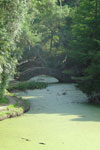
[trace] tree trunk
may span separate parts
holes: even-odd
[[[61,12],[62,14],[62,0],[58,0],[60,1],[60,6]]]
[[[10,76],[6,73],[6,69],[3,65],[3,71],[1,75],[1,79],[0,88],[0,99],[2,99],[4,97],[5,93],[5,89],[6,89],[9,77]]]
[[[52,53],[53,41],[53,32],[51,30],[51,34],[50,45],[50,55]]]
[[[97,26],[97,22],[98,10],[98,0],[96,0],[96,6],[95,11],[96,23],[96,28]]]

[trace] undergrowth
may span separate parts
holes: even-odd
[[[43,82],[38,82],[30,81],[26,81],[24,82],[19,82],[14,84],[10,84],[8,88],[9,91],[14,90],[21,90],[34,89],[39,89],[46,88],[48,84]]]
[[[2,97],[4,98],[0,99],[0,104],[8,104],[9,102],[9,101],[6,97]]]

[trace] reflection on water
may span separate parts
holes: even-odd
[[[10,119],[0,122],[0,150],[52,150],[50,149],[57,150],[91,150],[100,149],[100,141],[99,143],[100,135],[100,108],[96,106],[90,105],[87,102],[87,97],[80,90],[76,88],[74,84],[50,84],[46,89],[36,90],[28,90],[26,93],[22,92],[17,94],[24,96],[22,97],[29,100],[31,104],[31,108],[29,112],[22,116],[17,118]],[[52,77],[46,77],[50,82],[52,81]],[[42,76],[42,78],[46,78],[44,77]]]

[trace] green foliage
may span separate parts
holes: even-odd
[[[5,104],[9,103],[9,101],[6,97],[2,97],[4,98],[0,99],[0,104]]]
[[[57,5],[55,0],[43,0],[41,1],[34,1],[30,10],[28,13],[26,21],[24,25],[23,26],[23,32],[24,38],[22,38],[21,45],[22,46],[24,50],[22,60],[20,60],[21,62],[33,60],[40,61],[42,66],[56,68],[61,68],[62,63],[66,56],[66,51],[69,47],[69,42],[71,39],[71,25],[72,19],[71,12],[71,8],[68,7],[68,5],[63,6],[62,9],[61,9],[59,5]],[[24,42],[24,46],[23,44]]]
[[[1,0],[0,3],[0,98],[3,98],[7,84],[9,76],[14,73],[15,68],[17,61],[20,57],[21,53],[21,51],[17,45],[19,39],[20,33],[21,35],[21,30],[23,22],[27,13],[27,9],[30,1],[28,2],[25,0],[20,1],[16,0],[12,1],[10,0],[4,1],[6,0]]]
[[[82,0],[84,1],[76,0],[71,1],[69,0],[65,1],[65,0],[60,1],[60,0],[56,1],[48,0],[40,0],[36,1],[33,1],[32,6],[29,12],[25,23],[23,26],[25,39],[22,40],[25,44],[22,62],[30,60],[40,61],[42,66],[43,66],[65,70],[72,70],[72,74],[78,76],[83,76],[84,80],[79,85],[84,92],[91,96],[100,93],[99,80],[100,82],[100,24],[100,2],[97,0]]]
[[[71,42],[72,50],[70,53],[70,57],[74,58],[73,59],[74,65],[78,66],[77,67],[77,68],[84,77],[88,77],[85,81],[79,84],[79,86],[90,98],[90,96],[93,97],[97,95],[99,95],[100,91],[100,41],[100,25],[99,27],[100,21],[100,2],[97,0],[84,0],[80,2],[80,7],[77,8],[75,12],[75,14],[73,18],[72,33],[73,31],[73,41]],[[100,101],[100,96],[99,99]]]
[[[0,3],[0,55],[0,97],[3,97],[5,89],[7,86],[8,79],[11,74],[13,74],[16,65],[21,55],[23,50],[24,50],[22,59],[20,61],[20,65],[24,62],[32,61],[36,61],[43,66],[65,70],[69,69],[77,76],[83,76],[84,82],[80,83],[79,85],[82,90],[90,96],[95,95],[99,95],[100,91],[100,45],[100,1],[96,0],[82,0],[84,1],[76,0],[61,0],[63,1],[57,0],[41,0],[35,1],[37,0],[28,1],[24,0],[20,1],[14,0],[15,1],[7,0],[9,1],[2,0]],[[35,83],[26,83],[26,82],[19,85],[15,85],[20,89],[37,88],[37,84],[36,86]],[[18,41],[20,36],[20,42]]]
[[[2,120],[6,118],[9,118],[21,115],[21,113],[22,115],[24,111],[22,107],[20,107],[13,105],[9,105],[6,109],[0,112],[0,120]]]
[[[43,82],[36,82],[32,81],[29,81],[25,82],[20,82],[13,85],[9,85],[8,89],[9,91],[13,90],[17,90],[15,89],[20,90],[34,89],[39,89],[46,88],[48,84]]]

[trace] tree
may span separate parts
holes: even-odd
[[[85,78],[87,78],[86,82],[85,82],[81,84],[80,85],[83,90],[84,91],[90,96],[98,95],[100,92],[100,86],[99,88],[100,82],[100,78],[99,80],[100,72],[100,67],[99,63],[100,57],[100,25],[99,27],[100,21],[100,2],[97,0],[84,0],[80,2],[80,7],[76,9],[75,15],[74,18],[74,23],[72,27],[73,36],[72,47],[71,55],[72,55],[75,62],[78,68]]]
[[[1,0],[0,3],[0,57],[2,60],[2,62],[0,62],[0,69],[1,67],[0,78],[1,82],[0,83],[0,99],[4,97],[5,89],[7,85],[8,79],[11,74],[12,72],[13,74],[14,69],[21,52],[19,48],[18,48],[16,43],[18,43],[19,37],[21,33],[22,24],[27,13],[28,6],[29,4],[29,0],[28,2],[25,0],[18,0],[20,1],[15,0],[13,1],[9,0],[5,1],[6,0]]]
[[[24,50],[24,54],[22,60],[23,61],[33,57],[33,59],[37,57],[40,57],[41,61],[45,66],[53,67],[57,68],[56,67],[60,68],[62,62],[65,58],[66,53],[65,47],[66,49],[68,48],[68,44],[71,37],[70,29],[71,30],[70,26],[71,22],[71,16],[69,16],[71,10],[69,9],[67,5],[63,6],[62,5],[62,10],[61,12],[61,7],[56,4],[56,1],[48,0],[44,0],[40,1],[40,0],[33,3],[32,2],[32,7],[27,17],[27,22],[28,23],[24,24],[24,33],[27,38],[24,39],[28,39],[25,46]],[[26,59],[26,53],[28,53],[27,57]],[[30,21],[30,25],[29,23]],[[52,58],[52,62],[51,60]]]

